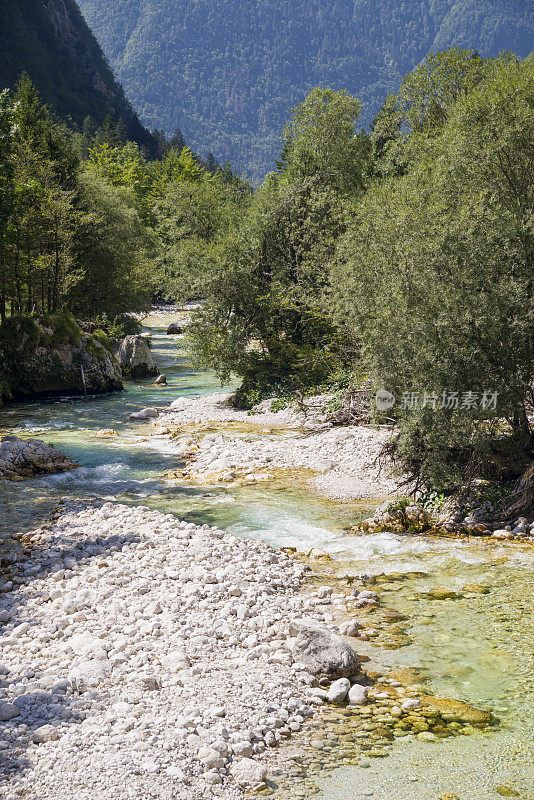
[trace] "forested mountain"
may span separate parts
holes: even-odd
[[[363,123],[369,123],[389,91],[397,90],[401,77],[429,53],[453,45],[474,48],[486,56],[510,49],[523,58],[531,51],[534,38],[534,4],[528,0],[116,0],[112,4],[94,0],[79,0],[80,6],[144,122],[151,127],[163,127],[168,135],[178,124],[194,150],[204,154],[211,150],[218,158],[227,158],[256,178],[272,167],[273,157],[279,150],[281,128],[292,106],[301,101],[310,88],[318,85],[347,90],[364,100]]]
[[[81,127],[85,118],[90,116],[98,126],[109,116],[123,124],[125,135],[151,151],[155,150],[155,142],[147,130],[143,127],[115,78],[97,41],[87,25],[74,0],[0,0],[0,90],[14,87],[23,72],[27,72],[43,98],[58,115]]]

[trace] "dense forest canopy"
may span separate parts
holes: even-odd
[[[534,35],[534,6],[526,0],[285,0],[114,0],[113,4],[94,0],[79,0],[81,8],[145,124],[164,129],[168,136],[179,125],[192,149],[203,154],[212,151],[219,160],[227,159],[257,181],[271,168],[279,149],[281,131],[290,111],[315,86],[345,89],[363,100],[362,124],[368,125],[389,92],[397,90],[403,76],[429,53],[454,45],[473,48],[486,56],[510,49],[522,58],[531,52]]]
[[[28,73],[43,99],[61,117],[80,129],[87,117],[97,126],[103,124],[107,117],[120,124],[126,136],[154,154],[156,147],[154,139],[141,124],[111,70],[96,39],[87,25],[74,0],[1,0],[0,9],[0,90],[14,87],[23,72]]]

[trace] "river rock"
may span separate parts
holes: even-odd
[[[183,326],[176,322],[174,322],[169,325],[167,329],[167,335],[172,335],[181,334],[183,333],[185,329]]]
[[[59,737],[59,733],[57,729],[53,726],[49,724],[46,724],[35,729],[32,735],[32,739],[34,743],[43,743],[57,740]]]
[[[23,440],[15,436],[5,436],[0,441],[0,478],[11,480],[18,480],[40,475],[58,473],[74,469],[78,466],[62,452],[38,439],[31,439]]]
[[[350,689],[348,693],[348,699],[350,704],[357,705],[362,705],[366,703],[368,692],[368,688],[359,684],[354,684]]]
[[[152,407],[148,407],[141,410],[141,411],[130,414],[130,419],[135,420],[147,420],[153,418],[158,418],[159,414],[158,410]]]
[[[433,589],[423,594],[427,597],[433,600],[453,600],[458,599],[462,596],[453,590],[439,587],[434,589]]]
[[[343,702],[347,696],[351,687],[350,682],[347,678],[340,678],[332,683],[327,693],[326,700],[330,703],[338,704]]]
[[[441,698],[427,697],[424,701],[425,706],[437,710],[446,721],[453,722],[458,722],[470,724],[488,724],[491,720],[491,712],[474,707],[460,701],[448,698]]]
[[[359,631],[362,629],[362,625],[355,620],[351,620],[343,622],[339,626],[339,633],[344,636],[354,637],[358,636]]]
[[[84,333],[71,316],[64,314],[51,319],[36,317],[10,317],[0,328],[0,400],[23,400],[66,395],[82,396],[123,389],[120,365],[109,348],[106,338],[90,333]]]
[[[262,764],[255,760],[250,758],[242,758],[232,764],[230,768],[230,772],[237,784],[245,788],[253,788],[261,786],[264,782],[267,772],[266,768]]]
[[[162,374],[157,377],[155,381],[155,385],[166,385],[167,383],[167,379],[165,375]]]
[[[293,656],[296,661],[302,663],[311,674],[317,677],[325,677],[329,679],[345,678],[357,673],[359,668],[358,656],[342,637],[330,631],[326,628],[312,620],[294,620],[290,627],[290,631],[296,638],[293,647]]]
[[[159,375],[159,370],[154,361],[152,353],[146,339],[138,335],[129,335],[116,343],[114,348],[115,354],[121,366],[123,376],[127,378],[134,379],[150,377]]]

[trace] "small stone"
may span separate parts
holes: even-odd
[[[417,738],[422,741],[431,742],[437,741],[437,739],[436,735],[429,731],[422,731],[417,734]]]
[[[36,729],[35,729],[32,735],[32,739],[34,743],[43,743],[56,740],[60,737],[57,728],[49,724],[46,724]]]
[[[361,629],[362,629],[362,625],[354,620],[344,622],[339,625],[339,633],[345,636],[356,637]]]
[[[428,598],[435,600],[453,600],[458,599],[462,596],[453,590],[448,589],[439,587],[431,590],[425,593]]]
[[[242,741],[234,744],[232,747],[233,754],[237,757],[242,757],[251,758],[253,754],[253,749],[251,744],[247,741]]]
[[[495,787],[495,791],[501,796],[506,797],[520,797],[520,793],[512,788],[504,785],[500,785]]]
[[[326,586],[320,586],[317,590],[317,597],[321,599],[326,598],[332,595],[333,591],[333,588],[325,585]]]
[[[416,699],[408,699],[403,702],[401,706],[402,710],[410,710],[418,708],[422,705],[421,704],[420,700]]]
[[[500,529],[493,532],[492,537],[498,540],[504,540],[512,538],[512,532],[505,529]]]
[[[340,703],[344,701],[351,688],[350,681],[346,678],[340,678],[332,683],[327,693],[326,700],[331,703]]]
[[[149,407],[141,410],[141,411],[130,414],[130,419],[135,420],[146,420],[152,418],[156,418],[159,416],[159,412],[154,408]]]
[[[348,693],[348,699],[350,704],[357,705],[362,705],[366,703],[368,692],[368,688],[359,684],[354,684],[350,689]]]

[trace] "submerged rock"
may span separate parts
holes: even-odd
[[[0,478],[11,480],[19,480],[40,475],[57,473],[74,469],[78,466],[62,452],[38,439],[23,440],[15,436],[5,436],[0,441]]]
[[[305,665],[306,669],[313,675],[317,677],[325,677],[331,679],[346,678],[359,672],[359,659],[354,650],[346,643],[344,639],[313,620],[302,619],[294,621],[291,625],[291,631],[296,637],[293,647],[293,656],[295,660]]]
[[[154,361],[152,353],[146,339],[139,335],[130,335],[125,337],[116,344],[114,350],[117,358],[121,366],[123,376],[132,379],[151,377],[159,375],[159,370]]]
[[[429,707],[438,711],[442,718],[450,722],[458,722],[470,724],[488,724],[491,720],[491,712],[474,707],[460,701],[448,698],[441,698],[427,697],[424,702],[426,707]]]

